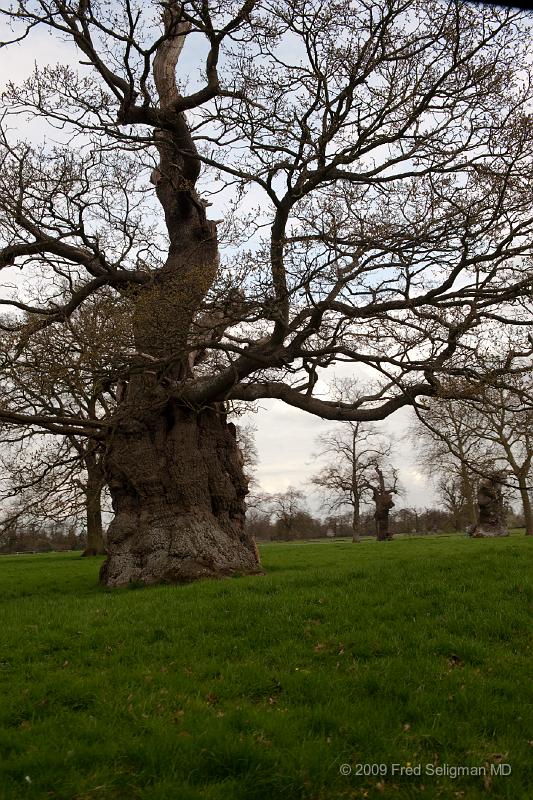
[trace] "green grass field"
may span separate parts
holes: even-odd
[[[533,798],[533,652],[531,647],[533,583],[533,540],[515,536],[500,540],[470,540],[455,537],[352,543],[272,544],[261,548],[266,576],[209,581],[185,586],[105,591],[96,586],[99,563],[71,554],[0,557],[0,798],[31,798],[157,800],[323,800],[331,798]],[[452,777],[426,774],[426,766],[486,767],[488,774]],[[388,775],[357,775],[357,764],[385,765]],[[391,774],[394,764],[421,768],[421,776]],[[511,764],[511,775],[491,775],[490,765]],[[352,775],[340,775],[341,763],[352,766]]]

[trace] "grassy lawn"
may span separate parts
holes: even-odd
[[[0,557],[0,799],[31,798],[157,800],[250,800],[352,798],[533,798],[533,652],[531,647],[533,583],[533,541],[517,535],[508,539],[480,541],[454,537],[361,543],[272,544],[261,547],[266,576],[210,581],[186,586],[103,591],[96,584],[99,563],[71,554]],[[426,765],[487,767],[487,775],[450,777],[425,774]],[[386,764],[387,776],[356,776],[357,764]],[[391,775],[392,764],[421,766],[422,775]],[[490,764],[510,763],[511,776],[490,775]],[[343,762],[354,768],[350,776],[339,774]]]

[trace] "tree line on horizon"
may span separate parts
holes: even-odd
[[[257,540],[281,540],[349,536],[354,542],[372,535],[383,541],[397,534],[423,535],[440,532],[472,532],[479,519],[479,485],[496,471],[500,477],[504,515],[511,527],[524,527],[526,535],[532,535],[531,496],[533,448],[532,408],[517,405],[531,389],[529,373],[520,377],[520,386],[487,392],[483,402],[436,400],[417,409],[416,416],[400,445],[416,449],[421,470],[434,485],[438,504],[421,508],[397,507],[397,500],[405,495],[397,476],[398,443],[385,436],[374,423],[347,422],[339,424],[318,436],[315,442],[317,471],[306,485],[271,494],[261,491],[254,477],[258,456],[252,423],[236,425],[236,436],[248,484],[246,529]],[[99,462],[99,453],[80,451],[69,437],[37,449],[28,448],[25,435],[10,428],[1,457],[4,510],[0,517],[0,552],[58,549],[82,549],[87,556],[105,553],[105,527],[102,520],[111,510],[102,474],[95,490],[94,475],[87,467]],[[346,379],[332,387],[340,400],[369,390]],[[309,511],[305,496],[312,490],[318,491],[322,498],[322,515]]]

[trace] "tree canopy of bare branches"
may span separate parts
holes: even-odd
[[[13,28],[12,42],[1,55],[46,30],[73,47],[80,66],[38,65],[27,81],[6,86],[0,148],[0,270],[20,267],[30,280],[25,294],[1,298],[4,308],[26,315],[9,317],[2,327],[18,336],[11,370],[39,329],[61,330],[75,310],[105,288],[130,306],[133,345],[114,377],[122,397],[113,419],[87,420],[72,412],[32,413],[0,403],[0,420],[101,439],[106,447],[106,473],[115,509],[102,581],[111,587],[131,581],[181,580],[259,569],[256,550],[242,527],[247,486],[234,437],[225,420],[225,403],[273,398],[326,419],[361,422],[381,419],[422,397],[474,396],[488,381],[497,387],[509,372],[522,369],[532,350],[526,327],[531,318],[533,203],[531,177],[533,137],[531,64],[526,51],[530,20],[522,11],[470,4],[389,0],[351,4],[310,0],[139,3],[75,2],[68,0],[19,0],[0,9]],[[340,360],[372,369],[380,383],[378,390],[349,403],[319,395],[318,374]],[[17,120],[29,115],[58,135],[33,145],[13,130]]]

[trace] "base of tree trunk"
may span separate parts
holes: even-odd
[[[87,547],[82,553],[82,557],[92,557],[106,555],[107,553],[105,548],[100,549],[100,548]]]
[[[118,428],[109,445],[106,463],[107,476],[115,514],[107,532],[107,558],[100,571],[100,583],[110,588],[130,584],[185,583],[202,578],[261,573],[259,554],[254,540],[244,527],[247,480],[242,469],[242,458],[235,439],[235,429],[220,406],[206,408],[197,413],[176,404],[170,404],[164,409]]]
[[[203,578],[250,574],[261,574],[258,552],[254,542],[247,536],[231,536],[227,531],[222,529],[213,516],[200,509],[193,514],[185,514],[170,508],[156,515],[144,509],[132,521],[132,529],[122,531],[122,536],[118,535],[117,526],[112,531],[113,538],[108,550],[108,557],[101,569],[100,582],[110,588],[135,583],[149,584],[162,583],[185,583]]]
[[[491,538],[503,536],[508,536],[509,532],[505,526],[496,526],[492,527],[486,526],[481,526],[477,525],[469,535],[473,538]]]

